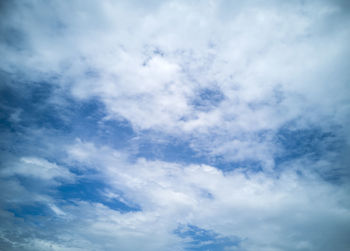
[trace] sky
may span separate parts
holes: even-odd
[[[345,251],[350,249],[350,5],[347,0],[265,0],[232,1],[226,0],[151,0],[147,1],[81,0],[66,1],[52,0],[7,0],[0,3],[0,250],[13,251],[115,251],[309,251]]]

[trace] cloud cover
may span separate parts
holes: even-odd
[[[249,1],[242,3],[230,1],[74,1],[4,1],[1,5],[0,47],[1,107],[1,164],[0,175],[2,189],[0,247],[8,250],[347,250],[350,244],[346,237],[350,234],[349,166],[350,117],[349,60],[349,5],[344,1]]]

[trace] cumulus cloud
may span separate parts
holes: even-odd
[[[348,113],[346,106],[349,92],[346,75],[348,48],[346,42],[349,36],[346,26],[349,18],[343,18],[341,22],[333,22],[334,17],[343,11],[340,5],[328,2],[284,3],[272,1],[264,5],[253,1],[246,4],[234,4],[226,2],[202,2],[197,4],[181,2],[154,3],[152,7],[137,3],[114,2],[106,1],[102,4],[95,2],[82,6],[79,1],[70,4],[53,1],[45,5],[35,1],[22,5],[16,2],[11,5],[3,30],[12,34],[19,34],[23,49],[11,48],[14,43],[6,43],[2,48],[8,59],[2,68],[10,72],[21,72],[31,79],[51,79],[55,76],[58,85],[69,90],[77,98],[97,97],[105,104],[109,119],[127,119],[137,131],[149,129],[172,134],[186,134],[193,138],[194,147],[205,147],[215,156],[217,147],[203,141],[203,137],[212,136],[221,145],[229,145],[218,152],[227,156],[235,155],[235,144],[256,146],[257,156],[265,154],[259,143],[249,140],[252,133],[269,130],[274,132],[287,123],[296,122],[296,127],[303,129],[314,125],[325,127],[342,124]],[[192,105],[201,90],[215,87],[224,97],[208,111]],[[325,24],[334,31],[329,37]],[[223,133],[224,137],[216,136],[217,130]]]
[[[345,250],[349,244],[346,237],[349,233],[349,130],[350,106],[349,73],[349,5],[344,1],[249,1],[242,3],[234,1],[102,1],[5,1],[1,4],[0,45],[0,82],[1,158],[0,177],[5,194],[1,198],[1,217],[6,223],[1,231],[1,245],[10,250],[114,250],[194,250],[214,249],[223,250]],[[22,218],[34,223],[39,214],[47,232],[17,221]]]
[[[237,241],[231,246],[232,250],[253,250],[257,248],[264,250],[328,250],[332,247],[344,251],[348,245],[347,236],[349,229],[349,216],[348,194],[338,186],[327,183],[314,174],[307,172],[302,176],[293,169],[280,173],[276,176],[259,172],[246,172],[240,168],[225,174],[220,169],[205,165],[186,165],[141,159],[131,162],[126,161],[122,153],[105,147],[99,148],[88,143],[79,142],[70,148],[70,158],[80,161],[99,171],[103,180],[110,185],[110,192],[123,193],[126,199],[140,206],[141,210],[122,214],[103,205],[80,202],[75,205],[67,206],[63,209],[73,217],[83,212],[85,218],[75,220],[74,235],[77,240],[95,240],[96,248],[110,250],[114,244],[125,250],[135,250],[141,247],[146,250],[180,250],[185,247],[185,241],[174,233],[180,225],[192,225],[212,231],[220,236]],[[81,155],[76,152],[85,152],[87,157],[79,159]],[[75,247],[83,249],[86,244],[82,242]],[[107,240],[104,245],[100,240]]]

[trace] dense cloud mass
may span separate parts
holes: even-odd
[[[345,251],[350,249],[350,59],[350,6],[348,1],[313,0],[189,1],[180,0],[168,1],[97,1],[16,0],[0,2],[0,249],[12,251],[81,250],[161,251],[210,250],[262,251],[327,250]]]

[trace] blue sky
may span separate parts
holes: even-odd
[[[350,15],[347,1],[310,0],[306,1],[167,1],[57,1],[25,0],[21,1],[2,1],[0,7],[0,249],[12,251],[81,250],[223,251],[348,250],[350,230],[350,84],[349,66]]]

